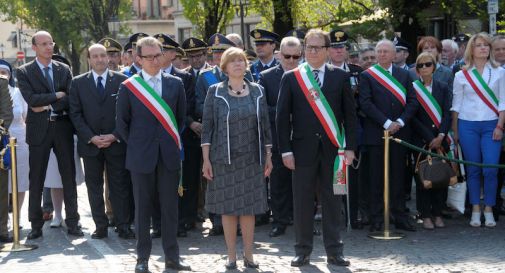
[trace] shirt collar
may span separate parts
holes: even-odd
[[[41,63],[38,59],[39,58],[34,59],[36,60],[36,62],[41,70],[44,71],[44,69],[46,66]],[[49,69],[52,70],[52,60],[48,65],[47,67],[51,68]]]
[[[171,65],[163,69],[163,72],[166,73],[170,74],[173,68],[173,67],[172,63]]]
[[[156,75],[152,76],[142,70],[141,72],[143,77],[145,81],[149,81],[152,77],[157,78],[160,82],[161,80],[161,69]]]
[[[260,63],[264,66],[269,66],[270,67],[275,60],[275,59],[276,58],[272,57],[271,61],[267,63],[263,63],[260,59]]]
[[[313,67],[309,64],[308,64],[311,70],[311,71],[315,69],[316,69],[320,72],[318,73],[324,73],[325,71],[326,65],[324,64],[320,67],[319,68],[315,68]]]
[[[108,71],[108,67],[101,75],[97,74],[93,69],[91,70],[93,75],[93,77],[96,83],[98,77],[101,76],[103,80],[106,80],[107,79]]]

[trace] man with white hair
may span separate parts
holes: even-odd
[[[240,48],[244,50],[245,50],[244,44],[242,39],[240,35],[236,33],[231,33],[225,36],[225,37],[234,43],[236,47]]]
[[[365,133],[363,141],[369,153],[370,165],[370,218],[371,224],[370,231],[382,231],[383,217],[383,177],[384,167],[382,162],[384,157],[383,139],[383,133],[386,129],[392,136],[408,141],[410,135],[409,122],[416,112],[418,105],[412,84],[412,79],[409,72],[392,64],[395,57],[396,51],[394,44],[388,40],[381,40],[376,46],[375,51],[378,63],[361,73],[360,78],[360,89],[359,96],[361,109],[365,114],[363,129]],[[390,149],[390,163],[391,169],[390,190],[391,210],[395,220],[396,229],[403,229],[409,231],[415,231],[415,227],[409,220],[405,212],[404,180],[406,148],[392,142]]]
[[[445,39],[440,43],[442,43],[442,47],[441,62],[446,66],[451,68],[452,69],[456,59],[456,55],[459,49],[457,43],[455,42],[451,39]]]

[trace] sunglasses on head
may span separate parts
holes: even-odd
[[[426,67],[428,68],[433,66],[433,62],[427,62],[425,63],[420,63],[416,64],[416,68],[419,69],[424,68],[422,67]]]
[[[302,56],[298,55],[292,55],[282,54],[285,59],[289,59],[291,58],[295,60],[297,60]]]

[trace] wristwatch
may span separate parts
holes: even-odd
[[[447,136],[443,133],[439,133],[438,136],[446,137],[444,136]]]

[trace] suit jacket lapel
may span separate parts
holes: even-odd
[[[107,77],[106,85],[105,86],[104,99],[111,95],[116,90],[112,90],[112,83],[114,79],[114,74],[113,72],[109,70]]]
[[[48,83],[48,82],[43,74],[36,61],[34,60],[31,66],[32,73],[34,73],[39,79],[41,83],[45,86],[48,91],[49,89],[49,94],[51,91],[50,92],[50,87]]]
[[[58,63],[54,62],[52,62],[53,74],[53,80],[54,92],[58,92],[58,90],[57,90],[59,86],[57,83],[59,82],[61,74],[62,68]]]
[[[89,71],[88,74],[87,79],[88,77],[88,87],[90,91],[89,93],[90,93],[98,100],[100,100],[100,96],[99,96],[97,88],[96,83],[93,76],[92,71]]]

